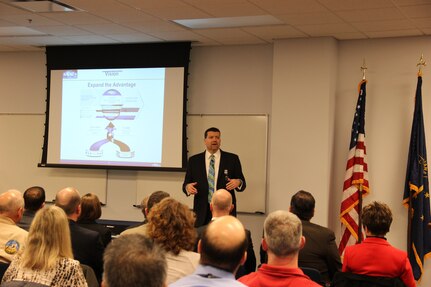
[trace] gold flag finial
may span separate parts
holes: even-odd
[[[361,67],[362,75],[363,76],[362,79],[365,80],[366,80],[366,72],[367,68],[365,60],[365,57],[363,60],[363,63]]]
[[[426,60],[425,62],[424,58],[422,53],[418,63],[417,64],[418,68],[419,66],[418,75],[418,76],[422,76],[422,67],[426,66]]]

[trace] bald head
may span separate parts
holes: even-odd
[[[16,223],[20,221],[22,216],[24,205],[24,200],[22,195],[20,191],[12,189],[0,194],[0,215],[2,215],[8,217],[14,221]]]
[[[67,187],[57,192],[55,200],[55,205],[63,209],[68,217],[69,218],[76,220],[79,215],[80,211],[80,208],[81,198],[79,193],[78,190],[72,187]]]
[[[231,211],[233,208],[232,200],[232,196],[227,190],[223,189],[219,189],[213,194],[210,207],[212,212],[212,216],[215,217],[220,217],[225,215],[229,215]]]
[[[201,253],[201,264],[211,266],[228,271],[228,272],[235,273],[240,265],[245,261],[246,257],[247,240],[244,227],[240,221],[234,217],[230,216],[223,216],[212,222],[208,226],[205,230],[199,243],[198,251]]]

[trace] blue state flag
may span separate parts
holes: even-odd
[[[431,255],[431,242],[430,215],[430,201],[428,175],[428,165],[426,151],[426,145],[422,105],[422,94],[421,90],[422,82],[422,77],[418,75],[417,90],[416,88],[415,107],[410,142],[407,170],[403,200],[404,205],[409,208],[408,245],[408,254],[410,262],[412,266],[415,280],[420,280],[424,270],[424,260]]]

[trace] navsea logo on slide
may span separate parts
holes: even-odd
[[[77,70],[68,70],[63,72],[63,79],[76,79],[78,75]]]

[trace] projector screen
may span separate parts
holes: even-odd
[[[62,68],[54,67],[48,70],[49,79],[46,134],[41,167],[78,167],[117,169],[129,169],[184,170],[186,162],[185,117],[186,66],[164,65],[141,65],[131,64],[109,66],[109,60],[100,65],[94,65],[90,68],[79,64],[72,68],[68,64]],[[125,50],[121,54],[130,56]]]

